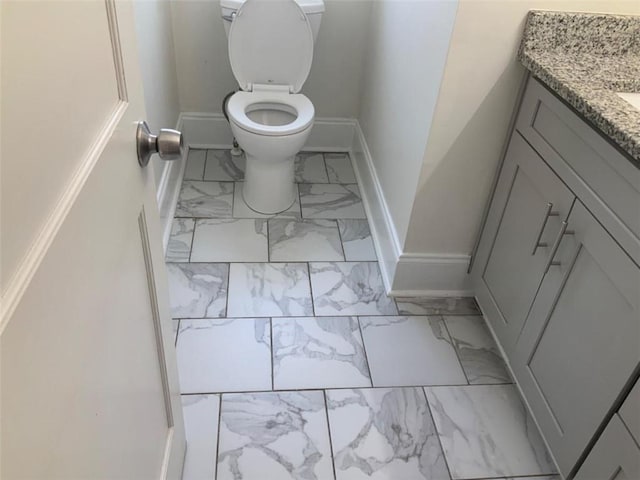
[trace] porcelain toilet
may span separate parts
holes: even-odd
[[[307,77],[312,63],[314,40],[325,4],[319,0],[245,0],[222,0],[221,4],[227,30],[230,63],[241,90],[231,96],[227,104],[227,112],[232,132],[246,156],[245,181],[243,185],[243,197],[248,206],[259,213],[272,214],[287,210],[295,202],[294,165],[295,155],[301,150],[307,139],[313,124],[315,111],[312,102],[299,92]]]

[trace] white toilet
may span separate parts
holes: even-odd
[[[246,155],[245,181],[243,185],[243,197],[248,206],[261,213],[272,214],[287,210],[295,202],[294,165],[295,156],[305,144],[313,124],[315,111],[312,102],[299,92],[309,73],[312,61],[314,41],[318,31],[324,7],[323,0],[221,0],[222,13],[227,33],[230,63],[241,90],[231,96],[227,104],[227,112],[233,134]]]

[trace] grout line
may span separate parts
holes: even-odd
[[[366,386],[346,386],[336,387],[332,386],[328,387],[318,386],[313,387],[295,388],[291,387],[275,390],[240,390],[216,391],[181,392],[181,395],[210,395],[215,394],[219,395],[232,394],[247,394],[268,393],[299,392],[316,391],[325,389],[332,390],[376,389],[374,390],[413,388],[477,388],[479,387],[516,386],[512,383],[498,383],[494,384],[473,384],[469,385],[461,384],[425,385],[426,384],[403,385],[383,385],[370,387]]]
[[[273,335],[273,324],[271,316],[269,319],[270,332],[270,336],[271,370],[271,391],[275,391],[274,367],[274,358]]]
[[[227,266],[228,264],[227,275],[227,287],[226,291],[225,308],[225,313],[224,317],[217,317],[220,318],[230,318],[228,317],[229,311],[229,307],[230,285],[231,287],[230,281],[231,267],[231,263],[226,263]],[[246,318],[250,318],[252,317],[248,317]]]
[[[191,263],[191,258],[193,251],[193,247],[194,243],[196,226],[199,219],[195,218],[193,220],[193,229],[191,237],[191,241],[189,251],[188,259],[187,263]]]
[[[434,432],[438,440],[439,445],[442,453],[442,457],[445,463],[450,480],[453,478],[446,455],[442,442],[439,431],[438,431],[431,407],[430,402],[429,404],[428,397],[424,386],[421,389],[425,400],[428,413],[431,420]]]
[[[177,347],[178,335],[179,337],[180,329],[181,319],[173,319],[171,320],[177,322],[177,327],[175,335],[174,343],[174,347]]]
[[[343,257],[345,262],[349,260],[346,259],[346,253],[344,247],[344,243],[340,229],[340,224],[339,219],[335,219],[336,225],[338,232],[339,239],[342,250]]]
[[[272,263],[271,260],[271,253],[270,232],[270,220],[272,220],[272,218],[268,219],[264,219],[266,223],[267,237],[267,263]]]
[[[325,172],[327,176],[327,184],[331,184],[332,183],[330,178],[329,175],[328,167],[327,166],[325,153],[321,153],[322,157],[323,164]]]
[[[220,438],[221,424],[222,398],[222,394],[218,394],[219,399],[218,426],[217,433],[216,448],[215,463],[215,467],[214,480],[217,480],[218,470],[218,461],[220,453]]]
[[[448,335],[453,349],[464,376],[469,386],[471,383],[469,380],[468,376],[463,364],[454,338],[451,333],[445,320],[444,316],[440,315],[435,315],[440,317],[440,321],[443,323],[445,330]]]
[[[365,360],[367,364],[367,369],[368,369],[371,386],[373,389],[373,377],[365,342],[361,324],[360,320],[360,316],[356,316],[355,318],[358,325],[361,337],[363,348],[363,349],[365,356]]]
[[[337,480],[337,476],[335,467],[334,452],[332,438],[331,434],[331,430],[328,411],[328,405],[326,389],[322,390],[324,401],[326,418],[327,422],[327,429],[329,440],[331,461],[334,479]]]
[[[312,262],[306,262],[308,274],[309,287],[311,303],[312,305],[312,309],[313,317],[319,316],[317,315],[316,314],[315,305],[315,301],[313,293],[313,289],[311,279],[311,268],[310,263]]]

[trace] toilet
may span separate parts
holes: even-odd
[[[274,214],[288,209],[295,201],[294,165],[295,157],[307,140],[314,122],[315,110],[311,101],[300,92],[311,68],[314,44],[324,7],[323,0],[221,0],[222,13],[228,38],[229,57],[233,73],[239,84],[241,90],[232,95],[227,104],[227,112],[232,132],[246,156],[245,180],[242,187],[243,198],[248,206],[259,213]]]

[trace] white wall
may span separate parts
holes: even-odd
[[[136,25],[137,40],[147,116],[146,121],[154,133],[161,128],[175,128],[180,111],[179,107],[176,68],[176,61],[174,49],[170,1],[166,0],[147,0],[134,2]],[[159,185],[166,163],[155,156],[151,162],[157,185]]]
[[[410,220],[410,226],[403,252],[442,255],[469,254],[472,249],[507,132],[508,124],[516,99],[519,84],[525,72],[515,58],[527,12],[531,9],[632,13],[640,14],[640,2],[636,0],[460,0],[458,11],[437,106],[429,134],[429,139],[422,163],[422,170]]]
[[[404,243],[425,149],[442,77],[457,4],[456,0],[413,1],[409,0],[380,0],[373,3],[362,85],[361,107],[358,120],[371,155],[374,169],[382,191],[382,195],[390,213],[392,234],[396,236],[395,242],[400,246]]]
[[[303,91],[314,103],[317,117],[331,117],[356,118],[359,108],[360,84],[367,29],[371,7],[374,2],[370,0],[326,0],[326,9],[315,48],[313,66]],[[179,92],[180,111],[187,112],[221,113],[221,101],[227,93],[237,88],[237,83],[232,73],[228,58],[227,43],[218,0],[202,1],[176,1],[172,3],[174,36]]]

